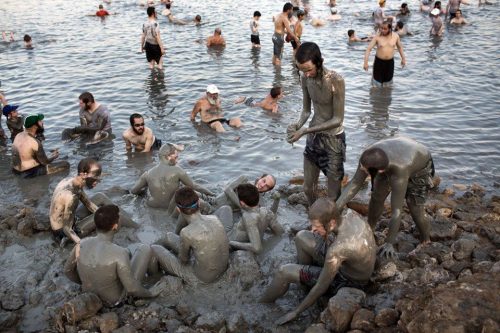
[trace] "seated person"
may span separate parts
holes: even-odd
[[[246,106],[256,107],[260,107],[266,111],[270,111],[274,113],[278,112],[278,102],[283,96],[281,87],[272,87],[270,92],[263,100],[259,101],[255,101],[253,97],[247,97],[249,98],[242,97],[238,98],[235,102],[237,104],[244,102]]]
[[[235,180],[227,186],[223,193],[215,198],[215,207],[219,208],[225,205],[229,205],[233,210],[240,210],[241,208],[240,201],[236,193],[236,188],[241,184],[248,183],[248,178],[244,176],[240,176]],[[276,183],[276,178],[272,175],[264,174],[255,180],[254,184],[261,195],[271,190],[275,187]]]
[[[468,24],[469,22],[465,20],[463,16],[462,15],[462,11],[459,9],[457,9],[455,13],[456,16],[450,20],[450,23],[453,24],[461,25],[462,24]]]
[[[313,231],[302,231],[297,234],[296,240],[298,264],[288,264],[281,266],[261,298],[260,302],[273,302],[287,292],[290,283],[303,284],[312,288],[306,297],[296,309],[279,319],[276,324],[281,325],[296,318],[303,311],[313,304],[316,300],[330,289],[333,294],[343,287],[349,287],[362,288],[368,281],[374,269],[376,258],[376,243],[370,226],[358,215],[350,210],[344,217],[339,214],[333,200],[326,198],[320,198],[310,207],[309,218],[314,226]],[[332,231],[335,235],[334,242],[329,241],[328,235]]]
[[[170,215],[173,211],[173,198],[181,183],[185,186],[191,187],[198,191],[207,195],[213,196],[213,193],[200,185],[195,184],[183,169],[176,165],[178,157],[178,151],[182,151],[184,147],[167,143],[161,147],[158,154],[160,160],[159,164],[142,174],[131,190],[131,194],[139,194],[148,188],[151,195],[147,202],[150,207],[159,208],[169,208],[168,212]]]
[[[38,176],[52,174],[68,170],[70,166],[67,161],[54,162],[59,156],[58,149],[54,150],[50,157],[46,156],[42,143],[36,137],[38,133],[43,133],[44,127],[43,123],[44,115],[40,114],[37,115],[29,115],[25,118],[24,123],[25,130],[15,136],[12,146],[12,170],[15,175],[19,175],[23,178],[32,178]]]
[[[222,34],[221,28],[217,27],[214,31],[214,32],[213,36],[209,36],[206,43],[207,45],[207,47],[216,46],[225,46],[226,44],[226,42]]]
[[[406,36],[406,35],[410,36],[414,35],[412,33],[408,31],[407,27],[402,21],[398,21],[396,24],[395,31],[399,36]]]
[[[408,7],[407,3],[402,3],[399,11],[396,16],[408,16],[410,15],[410,11]]]
[[[187,283],[192,284],[198,281],[209,283],[213,282],[227,270],[229,254],[229,242],[224,227],[215,215],[202,215],[199,210],[199,197],[191,187],[183,187],[175,192],[175,202],[179,212],[187,222],[188,226],[182,229],[179,236],[170,232],[157,243],[162,244],[151,246],[160,266],[166,273],[180,277]],[[190,264],[192,252],[194,263]],[[172,253],[176,252],[177,256]]]
[[[123,132],[122,136],[125,141],[127,151],[131,150],[133,145],[135,147],[135,151],[148,152],[154,149],[159,149],[161,146],[161,140],[158,140],[154,135],[151,129],[145,126],[144,118],[139,114],[135,113],[130,116],[129,120],[131,127]]]
[[[356,36],[355,31],[356,30],[351,29],[349,30],[348,31],[348,42],[367,42],[371,41],[372,37],[370,36],[360,38]]]
[[[95,293],[107,307],[117,306],[124,302],[127,296],[149,298],[158,296],[162,290],[158,284],[149,289],[143,287],[140,282],[145,276],[152,257],[151,248],[143,244],[140,245],[131,259],[128,249],[120,247],[112,242],[114,235],[119,230],[119,208],[114,205],[105,205],[95,211],[95,224],[97,228],[97,236],[83,239],[80,243],[75,245],[64,267],[65,274],[72,281],[82,285],[82,291]]]

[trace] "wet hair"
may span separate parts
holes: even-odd
[[[30,35],[26,34],[25,34],[23,38],[24,42],[30,42],[32,39]]]
[[[169,156],[175,153],[176,149],[174,145],[167,143],[163,145],[162,145],[159,151],[159,156]]]
[[[463,14],[462,13],[461,9],[457,9],[455,13],[461,12],[459,13]]]
[[[149,16],[153,16],[155,13],[155,7],[148,7],[147,10],[147,15]]]
[[[401,6],[401,8],[407,8],[407,3],[402,3]]]
[[[275,187],[276,183],[276,179],[273,175],[267,174],[263,174],[263,175],[255,180],[254,185],[257,184],[258,181],[263,178],[269,176],[271,177],[274,183],[273,187],[269,188],[268,192],[269,191],[271,190]]]
[[[89,103],[93,103],[95,102],[94,97],[90,92],[84,92],[79,96],[79,100],[80,100],[85,104]]]
[[[84,158],[78,163],[77,170],[78,174],[83,173],[88,173],[91,171],[92,167],[96,165],[100,168],[101,168],[100,164],[94,159],[92,158],[86,157],[88,158]]]
[[[354,35],[355,31],[356,30],[350,29],[349,29],[347,33],[349,37],[352,37]]]
[[[396,26],[398,29],[402,29],[404,27],[404,23],[402,21],[398,21],[396,24]]]
[[[287,2],[283,7],[283,12],[288,12],[291,8],[293,11],[293,5],[289,2]]]
[[[255,207],[258,205],[260,197],[259,194],[258,190],[255,185],[249,184],[250,183],[245,183],[237,186],[236,190],[239,200],[246,204],[247,206],[251,207]]]
[[[282,88],[278,86],[279,87],[274,87],[270,90],[270,94],[272,98],[276,98],[281,94]]]
[[[217,27],[216,29],[215,27],[214,34],[218,34],[221,35],[222,33],[221,28]]]
[[[134,119],[143,118],[143,116],[141,114],[135,113],[131,115],[130,114],[129,122],[130,120],[130,124],[133,128],[134,123]]]
[[[261,17],[261,15],[260,11],[255,11],[253,15],[253,17]]]
[[[200,15],[196,15],[195,18],[195,19],[197,22],[201,22],[201,18],[202,19]]]
[[[184,187],[179,189],[175,193],[174,198],[176,205],[182,213],[187,215],[191,215],[200,210],[198,205],[199,197],[193,189],[189,187]]]
[[[295,58],[298,63],[303,64],[308,61],[310,61],[315,65],[318,70],[322,69],[323,60],[319,46],[315,43],[311,42],[305,42],[300,45],[296,53]]]
[[[105,205],[98,208],[94,215],[94,220],[97,230],[104,232],[110,231],[115,224],[119,223],[119,207],[113,204]]]
[[[305,16],[305,12],[302,10],[298,10],[297,15],[297,17],[300,17]]]
[[[386,169],[389,165],[389,161],[386,153],[382,149],[374,147],[368,149],[363,152],[360,158],[360,164],[367,169],[373,169],[378,171]]]
[[[170,9],[171,8],[171,4],[170,3],[166,3],[165,5],[166,9]]]
[[[330,220],[334,219],[339,220],[339,214],[334,200],[324,197],[317,199],[310,208],[308,216],[310,220],[319,220],[325,227],[330,221]]]
[[[98,8],[101,9],[103,9],[104,8],[102,4],[100,4]]]
[[[434,9],[435,8],[441,9],[441,1],[436,1],[434,5]]]

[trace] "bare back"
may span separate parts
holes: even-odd
[[[12,147],[12,166],[15,170],[20,171],[24,171],[33,168],[42,164],[49,164],[47,163],[42,163],[45,161],[40,161],[37,157],[41,152],[45,156],[41,143],[32,136],[26,132],[22,132],[17,135],[14,140]]]
[[[62,180],[55,189],[52,197],[49,216],[52,230],[59,230],[66,226],[72,228],[75,221],[75,213],[79,203],[81,194],[83,190],[80,188],[73,185],[73,178],[71,177]]]
[[[290,23],[288,17],[286,13],[280,13],[276,18],[274,22],[274,33],[282,35],[284,35],[286,30],[286,32],[290,32],[291,31],[287,31],[287,26],[288,28],[290,27]]]

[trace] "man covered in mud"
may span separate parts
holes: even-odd
[[[209,283],[214,281],[227,269],[229,254],[229,241],[223,226],[216,216],[210,215],[201,215],[199,208],[199,197],[191,187],[183,187],[175,192],[175,202],[178,210],[188,224],[180,233],[180,237],[170,232],[157,243],[162,245],[152,245],[152,249],[162,269],[167,273],[180,277],[186,282],[192,284],[198,281]],[[190,265],[190,256],[191,252],[195,261]],[[177,256],[173,252],[177,252]]]
[[[242,126],[240,118],[234,118],[228,119],[223,117],[223,112],[221,108],[221,102],[219,96],[219,91],[216,85],[211,84],[207,86],[206,92],[206,96],[198,100],[192,110],[190,120],[195,121],[197,114],[200,113],[202,122],[218,132],[225,132],[223,125],[225,123],[232,127],[238,128]]]
[[[169,208],[169,213],[173,213],[173,207],[170,206],[175,192],[179,187],[181,183],[186,186],[189,186],[202,193],[211,196],[215,195],[211,191],[193,182],[192,180],[182,168],[176,165],[178,157],[178,152],[183,150],[182,146],[167,143],[160,148],[159,153],[160,164],[143,173],[131,190],[131,194],[139,194],[148,188],[151,196],[146,203],[151,207],[158,208]]]
[[[151,248],[141,243],[131,260],[129,250],[113,243],[113,237],[119,229],[120,211],[116,205],[106,205],[99,208],[95,213],[95,224],[97,228],[97,236],[83,239],[80,244],[76,244],[70,254],[64,268],[66,276],[72,281],[82,285],[83,292],[93,292],[101,299],[106,306],[111,307],[116,306],[123,302],[127,296],[147,298],[158,296],[162,292],[161,281],[150,289],[146,289],[141,285],[141,281],[145,276],[152,257]]]
[[[402,137],[393,137],[376,142],[367,148],[361,155],[356,172],[349,184],[345,187],[337,203],[338,208],[342,209],[357,193],[363,185],[366,178],[371,176],[372,191],[369,204],[368,223],[374,229],[384,209],[384,201],[391,192],[391,217],[388,234],[380,251],[381,256],[394,257],[395,253],[393,246],[400,226],[403,208],[403,204],[405,199],[413,219],[419,231],[422,244],[430,243],[430,222],[425,213],[425,203],[429,189],[433,187],[434,165],[431,155],[426,147],[410,138]]]
[[[374,269],[376,258],[376,243],[372,232],[368,224],[358,215],[350,210],[344,217],[339,214],[334,201],[329,198],[320,198],[310,207],[309,216],[313,227],[312,231],[302,231],[297,234],[296,241],[298,260],[298,264],[288,264],[281,266],[260,300],[265,303],[272,302],[286,293],[290,283],[303,284],[312,288],[306,297],[295,310],[278,319],[277,324],[281,325],[294,319],[303,311],[313,304],[319,297],[329,290],[333,294],[344,287],[362,288],[368,281]],[[333,232],[335,236],[328,236]]]
[[[130,151],[134,146],[136,151],[145,152],[149,152],[153,149],[159,149],[161,146],[161,140],[159,140],[154,136],[153,132],[150,128],[146,127],[143,116],[139,114],[135,113],[130,116],[129,120],[131,127],[124,131],[122,135],[125,142],[127,151]]]
[[[296,63],[301,73],[301,81],[303,96],[303,108],[298,122],[288,126],[287,133],[287,142],[292,143],[300,139],[303,135],[307,134],[306,146],[304,152],[304,191],[310,206],[315,202],[319,175],[321,170],[327,178],[328,186],[328,196],[335,199],[340,195],[341,187],[341,182],[344,176],[344,166],[346,145],[345,140],[344,125],[345,83],[341,75],[324,67],[321,52],[317,44],[310,42],[305,42],[298,48],[296,55]],[[303,128],[311,114],[311,101],[314,107],[314,114],[308,128]]]
[[[45,115],[40,114],[36,115],[28,115],[25,119],[24,124],[25,130],[17,135],[14,140],[12,146],[12,170],[15,175],[19,175],[23,178],[29,178],[61,172],[68,170],[70,166],[67,161],[53,162],[59,157],[59,153],[56,148],[48,158],[45,152],[42,143],[36,137],[38,133],[43,133],[44,129],[43,120]]]

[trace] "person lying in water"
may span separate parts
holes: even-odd
[[[245,103],[245,105],[253,107],[261,107],[262,109],[276,113],[278,112],[278,101],[283,98],[282,87],[273,87],[268,95],[264,99],[260,101],[255,101],[254,97],[240,97],[235,100],[235,104]]]

